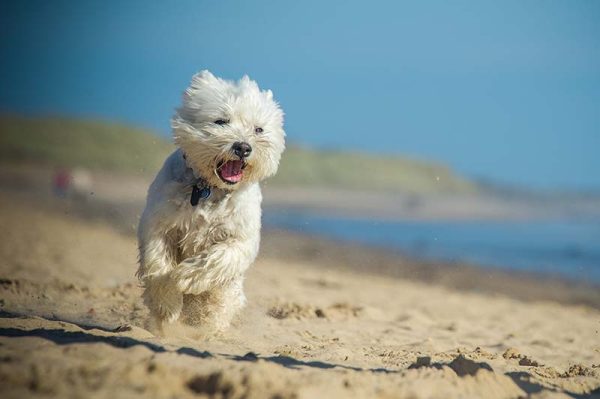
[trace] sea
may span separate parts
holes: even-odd
[[[524,271],[581,281],[600,284],[600,220],[474,221],[388,221],[330,216],[300,210],[266,209],[263,218],[265,228],[280,228],[340,241],[353,242],[388,249],[419,260],[469,263],[477,266]]]

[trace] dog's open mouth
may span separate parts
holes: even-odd
[[[230,160],[228,161],[221,161],[218,165],[216,171],[221,180],[228,184],[235,184],[241,181],[243,176],[243,171],[246,166],[245,162],[241,160]]]

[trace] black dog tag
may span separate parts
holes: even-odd
[[[201,189],[196,185],[194,185],[192,191],[190,202],[192,206],[196,206],[198,203],[200,199],[205,199],[209,197],[211,193],[211,191],[210,187],[202,187]]]

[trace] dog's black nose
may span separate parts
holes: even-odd
[[[248,143],[244,142],[235,142],[232,147],[233,152],[239,157],[241,158],[245,158],[249,156],[252,151],[252,148]]]

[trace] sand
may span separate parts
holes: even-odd
[[[569,284],[560,285],[564,295],[556,298],[534,295],[538,292],[551,290],[552,281],[536,283],[534,279],[498,279],[500,285],[521,282],[520,289],[534,293],[518,297],[500,289],[474,289],[473,284],[463,287],[454,280],[429,279],[415,275],[392,275],[376,268],[362,271],[345,258],[343,247],[327,252],[313,241],[282,233],[266,233],[263,252],[247,276],[248,306],[229,331],[219,336],[199,337],[194,331],[174,326],[165,337],[156,337],[147,326],[147,312],[140,299],[141,290],[134,277],[137,256],[134,236],[105,215],[86,217],[80,208],[57,204],[47,198],[4,191],[0,196],[0,260],[0,394],[3,398],[108,397],[323,398],[561,398],[600,397],[600,307],[593,290],[585,295]],[[476,272],[467,268],[458,273],[459,279]],[[483,274],[471,281],[483,281]],[[409,264],[410,271],[420,264]]]

